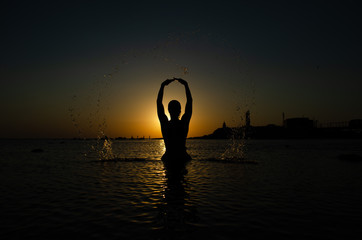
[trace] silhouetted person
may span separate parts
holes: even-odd
[[[166,149],[166,153],[162,156],[162,160],[168,170],[173,170],[178,169],[180,170],[185,167],[185,165],[191,158],[186,151],[186,140],[189,128],[189,125],[192,113],[192,98],[190,90],[186,81],[182,79],[178,78],[174,78],[165,80],[161,85],[158,95],[157,102],[157,111],[159,120],[161,125],[161,129]],[[176,80],[183,85],[184,85],[186,93],[187,100],[184,115],[179,119],[181,111],[181,106],[179,102],[175,100],[170,101],[168,105],[168,110],[170,114],[171,119],[169,121],[165,114],[162,102],[164,89],[165,86]]]

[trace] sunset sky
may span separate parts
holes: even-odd
[[[161,4],[153,1],[124,3],[120,1],[88,1],[73,3],[51,1],[44,3],[6,1],[1,6],[0,103],[1,111],[0,138],[37,137],[95,137],[101,135],[131,137],[161,137],[156,111],[156,98],[161,82],[167,78],[180,77],[188,81],[194,101],[189,137],[199,136],[211,133],[225,121],[230,126],[241,126],[246,111],[251,110],[251,125],[281,124],[283,111],[286,118],[305,116],[320,122],[347,121],[358,118],[362,119],[362,59],[361,14],[357,2],[343,1],[239,1],[232,3],[221,1],[202,3],[179,1],[170,1]],[[179,99],[184,109],[186,92],[181,84],[175,82],[165,88],[164,109],[171,99]]]

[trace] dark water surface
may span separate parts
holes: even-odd
[[[46,239],[83,238],[96,239],[235,239],[235,235],[241,239],[256,239],[275,237],[286,239],[357,239],[361,236],[362,212],[362,161],[342,161],[339,156],[345,154],[362,155],[362,140],[290,140],[248,141],[244,149],[246,159],[256,164],[222,160],[223,153],[230,143],[223,140],[188,140],[188,150],[194,158],[187,167],[188,173],[182,178],[175,179],[167,175],[160,159],[164,150],[162,140],[132,141],[113,141],[111,150],[117,161],[99,161],[97,154],[92,154],[90,145],[96,145],[90,141],[62,140],[0,140],[0,199],[1,239],[29,238]]]

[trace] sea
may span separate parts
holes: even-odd
[[[175,180],[167,176],[161,157],[165,150],[163,139],[125,140],[96,139],[91,140],[41,139],[31,140],[12,139],[0,141],[0,239],[174,239],[265,239],[275,237],[279,239],[360,239],[362,232],[362,139],[304,139],[272,140],[221,140],[187,139],[187,151],[193,157],[182,176]]]

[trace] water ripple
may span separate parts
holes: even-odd
[[[338,160],[338,156],[348,151],[361,155],[360,142],[338,142],[346,146],[336,148],[337,142],[289,141],[287,149],[284,142],[256,142],[248,146],[247,158],[259,164],[245,164],[241,162],[209,160],[211,153],[204,154],[200,150],[198,158],[190,162],[187,167],[188,172],[185,176],[176,178],[166,172],[161,161],[147,157],[136,160],[131,156],[125,156],[128,160],[102,161],[83,157],[81,142],[70,141],[63,144],[47,143],[39,140],[2,145],[1,149],[0,202],[2,223],[0,234],[1,239],[31,237],[38,238],[51,238],[82,237],[101,239],[135,238],[140,239],[195,239],[201,237],[211,239],[232,238],[237,234],[246,238],[263,238],[273,236],[288,238],[352,238],[356,234],[360,234],[362,186],[360,179],[362,165]],[[208,149],[215,147],[216,142],[211,140],[210,145],[202,141],[193,143],[193,148]],[[42,148],[44,152],[31,154],[31,149]],[[17,152],[18,147],[22,146],[22,151]]]

